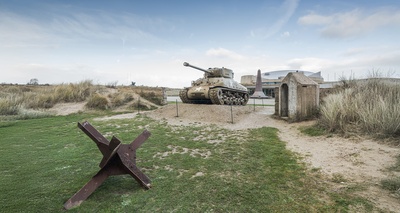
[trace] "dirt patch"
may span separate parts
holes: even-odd
[[[274,111],[273,107],[258,107],[254,108],[253,106],[235,106],[211,105],[180,104],[177,107],[175,104],[171,104],[145,114],[154,119],[166,119],[170,125],[190,125],[194,123],[207,124],[217,124],[224,128],[240,130],[240,129],[255,128],[265,126],[266,120],[260,119],[259,114],[272,115]]]
[[[52,108],[48,111],[57,115],[66,115],[80,112],[85,110],[85,106],[86,102],[76,102],[72,103],[59,103],[52,107]]]
[[[124,113],[126,114],[121,114],[112,116],[108,116],[104,117],[94,118],[94,120],[102,120],[100,121],[115,119],[131,119],[135,117],[138,113]]]
[[[232,107],[228,106],[206,105],[178,104],[178,106],[171,104],[145,114],[154,119],[164,120],[173,125],[215,124],[227,129],[238,130],[253,128],[259,128],[265,126],[274,127],[278,129],[281,140],[287,142],[287,148],[301,155],[304,161],[310,169],[314,168],[319,169],[332,184],[333,190],[339,190],[346,187],[351,184],[360,184],[367,187],[360,195],[366,198],[382,209],[389,211],[397,212],[400,207],[400,203],[397,198],[392,197],[387,191],[381,189],[379,185],[381,180],[388,177],[387,168],[396,163],[396,157],[400,151],[399,147],[394,147],[369,139],[358,138],[356,139],[350,139],[334,136],[329,137],[325,136],[316,137],[306,136],[299,131],[299,127],[312,125],[313,121],[297,123],[288,123],[285,121],[273,119],[274,107],[268,106],[259,106],[255,108],[252,106],[236,106]],[[340,177],[340,181],[333,181],[336,177]]]

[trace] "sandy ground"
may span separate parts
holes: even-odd
[[[294,152],[298,153],[309,168],[321,171],[323,178],[332,185],[332,190],[341,190],[351,185],[358,184],[364,186],[365,190],[360,195],[367,198],[377,206],[385,211],[400,212],[400,204],[399,200],[388,192],[380,188],[380,181],[394,174],[386,169],[395,164],[396,158],[399,154],[400,148],[369,139],[358,138],[349,139],[336,136],[323,136],[313,137],[301,134],[298,127],[312,125],[313,121],[297,123],[289,123],[285,121],[274,119],[271,117],[274,112],[274,107],[268,106],[258,106],[255,108],[252,106],[223,106],[211,105],[171,104],[153,111],[145,112],[150,118],[161,120],[165,120],[172,125],[215,124],[231,130],[239,130],[253,128],[257,128],[265,126],[274,127],[279,130],[279,137],[287,144],[287,148]],[[102,120],[109,119],[115,119],[134,118],[137,113],[129,113],[115,116],[98,118]]]
[[[57,104],[50,109],[49,112],[54,113],[57,115],[66,115],[79,112],[80,111],[84,111],[85,109],[85,102],[79,102],[77,103],[61,103]]]

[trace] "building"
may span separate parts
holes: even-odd
[[[316,73],[308,71],[296,70],[278,70],[280,71],[275,71],[265,72],[261,74],[262,84],[263,91],[265,95],[273,97],[275,97],[274,88],[276,87],[280,87],[282,80],[286,77],[288,73],[294,72],[298,72],[303,74],[311,79],[317,83],[320,84],[324,82],[324,80],[321,75],[321,72],[316,72]],[[250,95],[254,93],[255,88],[256,84],[256,75],[245,75],[241,77],[241,84],[248,88]]]
[[[279,90],[279,112],[275,112],[281,117],[288,117],[289,119],[298,121],[309,118],[313,116],[317,110],[319,105],[319,85],[313,80],[309,77],[300,72],[290,72],[282,81]]]

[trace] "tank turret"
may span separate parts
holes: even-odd
[[[192,87],[187,87],[180,91],[180,97],[183,103],[210,103],[215,104],[238,105],[246,105],[249,99],[249,95],[246,87],[233,80],[234,73],[231,69],[223,68],[213,68],[205,69],[194,66],[184,61],[183,65],[189,67],[199,70],[204,72],[204,77],[192,82]]]

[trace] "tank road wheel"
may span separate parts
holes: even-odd
[[[183,103],[192,103],[190,99],[189,99],[187,95],[188,89],[186,88],[187,89],[180,90],[179,95],[179,96]]]
[[[240,103],[238,99],[237,98],[233,98],[232,105],[240,105]]]
[[[223,92],[222,90],[218,88],[215,88],[210,90],[210,94],[209,94],[211,101],[213,104],[222,105],[224,104],[223,96]]]
[[[227,105],[232,105],[233,102],[231,97],[227,96],[224,96],[224,103]]]
[[[234,97],[234,105],[242,105],[241,99],[242,99],[239,93],[237,92],[235,92]]]
[[[235,99],[236,101],[236,105],[242,105],[241,98],[237,98]]]
[[[235,103],[235,98],[234,94],[231,93],[233,92],[227,91],[226,91],[224,95],[225,100],[225,104],[228,105],[234,105]]]

